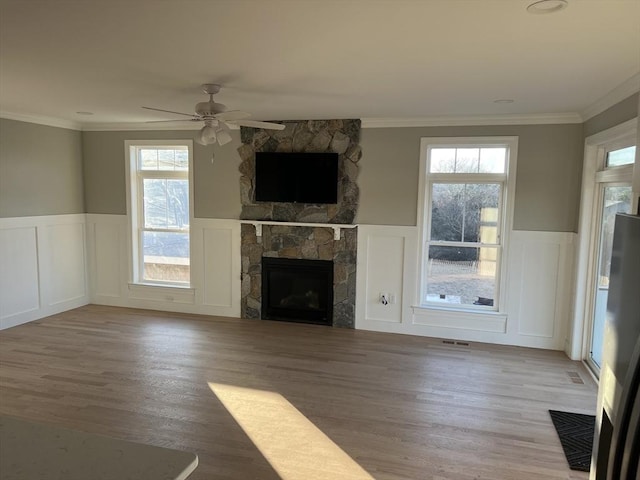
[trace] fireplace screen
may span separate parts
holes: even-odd
[[[263,257],[262,262],[262,319],[268,319],[328,325],[332,325],[333,301],[333,262],[322,260],[307,260]]]

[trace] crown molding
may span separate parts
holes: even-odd
[[[614,105],[639,91],[640,91],[640,72],[639,72],[617,87],[612,90],[593,104],[585,109],[581,114],[583,121],[585,121],[603,112]]]
[[[583,123],[582,117],[576,113],[561,113],[557,114],[527,114],[500,115],[466,116],[414,117],[408,118],[361,118],[362,128],[392,128],[454,126],[524,125],[533,124],[562,124]],[[184,122],[150,123],[126,122],[94,123],[80,123],[46,117],[17,114],[9,112],[0,112],[0,117],[19,121],[84,131],[153,131],[186,130],[196,131],[202,128],[201,122]],[[232,130],[236,130],[240,128],[234,125],[229,125]]]
[[[82,131],[82,123],[70,121],[67,120],[49,117],[34,115],[27,115],[4,111],[0,111],[0,118],[48,126]]]
[[[202,124],[198,122],[170,122],[158,124],[157,123],[131,122],[112,122],[108,123],[87,123],[83,124],[82,129],[84,131],[154,131],[177,130],[191,130],[196,131],[202,128]]]
[[[462,126],[501,125],[555,124],[561,124],[582,123],[582,117],[576,113],[557,113],[559,114],[503,115],[463,116],[421,117],[411,118],[362,118],[362,128],[391,128],[414,127]]]
[[[580,115],[575,113],[563,113],[561,114],[506,115],[444,117],[394,118],[361,118],[362,128],[412,127],[447,126],[503,125],[550,124],[583,123]],[[139,130],[143,131],[150,130],[199,130],[202,125],[197,122],[161,123],[117,123],[87,124],[83,125],[82,131],[124,131]],[[234,125],[229,125],[233,131],[240,128]]]
[[[82,130],[85,131],[164,131],[175,130],[196,131],[201,130],[204,124],[199,121],[188,122],[168,122],[159,124],[157,123],[138,123],[134,122],[112,123],[87,123],[83,125]],[[239,127],[229,123],[230,130],[239,130]]]

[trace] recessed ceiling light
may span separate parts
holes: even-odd
[[[498,99],[493,101],[495,102],[493,103],[502,104],[507,104],[514,103],[514,100],[512,99]]]
[[[76,114],[80,115],[84,115],[89,116],[87,115],[91,115],[95,114],[93,112],[83,111],[77,111]]]
[[[554,13],[560,11],[564,9],[568,6],[568,0],[539,0],[528,5],[527,10],[529,13],[536,14],[547,14]]]

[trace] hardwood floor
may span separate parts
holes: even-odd
[[[502,480],[588,479],[587,473],[569,471],[547,409],[594,414],[597,388],[580,363],[570,361],[560,352],[477,344],[466,346],[443,344],[443,340],[287,323],[175,314],[90,305],[0,332],[0,413],[98,434],[195,452],[201,462],[190,479],[281,479],[209,386],[208,382],[279,393],[375,479]],[[578,371],[585,384],[573,383],[569,373]],[[318,471],[317,478],[337,478]]]

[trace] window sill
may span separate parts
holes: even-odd
[[[142,287],[161,288],[185,290],[191,290],[195,291],[196,290],[189,285],[185,285],[166,283],[136,282],[130,282],[128,287]]]

